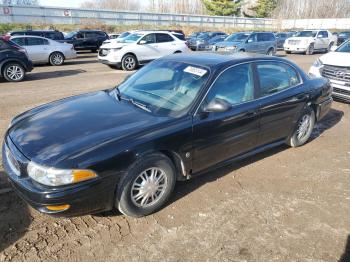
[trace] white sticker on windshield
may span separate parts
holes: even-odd
[[[189,66],[185,68],[184,71],[185,72],[190,73],[196,75],[200,77],[204,76],[207,72],[208,71],[204,69],[191,66]]]

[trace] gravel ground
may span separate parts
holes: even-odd
[[[282,146],[186,182],[178,183],[173,197],[167,207],[155,214],[141,219],[127,218],[117,213],[108,213],[71,218],[54,218],[41,214],[27,206],[13,191],[6,192],[8,185],[5,181],[3,169],[0,165],[0,261],[123,261],[310,261],[350,261],[350,135],[350,104],[335,102],[331,111],[316,127],[311,141],[305,146],[295,149]],[[2,138],[12,117],[21,112],[40,104],[68,96],[111,87],[123,79],[128,73],[111,69],[97,62],[95,54],[80,54],[78,60],[70,61],[61,67],[40,66],[35,68],[23,83],[11,84],[0,80],[0,135]],[[305,71],[318,56],[290,55],[286,58],[296,61]]]

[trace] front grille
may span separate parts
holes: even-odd
[[[20,166],[19,164],[12,154],[9,148],[5,144],[5,152],[7,161],[9,165],[9,166],[14,173],[18,176],[20,176]]]
[[[347,90],[338,88],[334,88],[333,91],[335,93],[346,95],[350,96],[350,90]]]
[[[322,70],[322,76],[327,78],[345,82],[350,83],[350,67],[345,67],[333,66],[325,65]]]
[[[99,51],[99,55],[102,56],[106,56],[110,53],[110,49],[100,49]]]
[[[291,45],[299,45],[301,41],[299,40],[288,40],[288,43]]]

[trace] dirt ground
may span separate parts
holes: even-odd
[[[335,102],[331,111],[324,120],[317,125],[312,140],[305,146],[295,149],[282,146],[186,182],[178,183],[171,201],[164,209],[153,215],[139,219],[128,218],[116,213],[108,213],[71,218],[53,218],[39,213],[29,207],[12,191],[5,193],[7,186],[3,170],[0,165],[0,211],[0,261],[225,261],[350,261],[350,104]],[[111,69],[96,62],[96,54],[87,53],[61,67],[40,66],[30,73],[26,81],[16,84],[7,83],[0,79],[0,137],[2,137],[12,117],[21,112],[40,104],[71,95],[108,88],[122,80],[128,73]],[[286,57],[301,65],[305,71],[318,56],[293,55]]]

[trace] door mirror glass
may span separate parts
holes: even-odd
[[[231,104],[227,101],[223,99],[218,98],[214,98],[209,104],[204,107],[203,111],[206,112],[224,112],[228,111],[231,107]]]
[[[146,40],[142,40],[138,42],[140,43],[138,44],[143,45],[147,43],[147,41]]]

